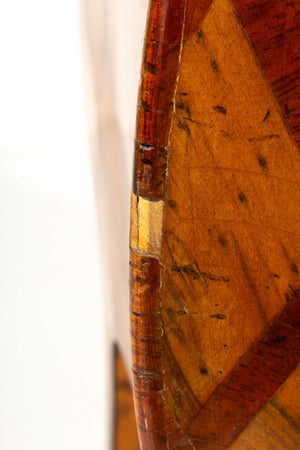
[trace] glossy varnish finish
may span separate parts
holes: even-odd
[[[279,387],[286,379],[297,365],[300,359],[300,333],[299,329],[300,317],[300,297],[289,303],[281,314],[259,340],[239,362],[224,382],[220,384],[208,401],[200,410],[196,417],[189,426],[187,432],[195,446],[209,446],[213,441],[216,447],[225,448],[229,447],[233,440],[256,415],[259,411],[275,393]]]
[[[300,446],[299,415],[291,403],[292,389],[284,386],[294,386],[299,376],[296,368],[300,360],[299,271],[300,171],[299,150],[296,142],[299,119],[289,95],[281,97],[270,71],[275,74],[275,62],[269,63],[259,55],[261,46],[277,59],[278,75],[290,69],[288,62],[279,60],[286,47],[295,68],[299,59],[298,43],[289,37],[298,35],[296,2],[287,4],[287,15],[275,12],[282,7],[276,2],[262,3],[261,15],[270,18],[271,10],[275,20],[267,25],[273,30],[277,27],[287,30],[276,53],[270,34],[258,25],[253,25],[258,6],[226,0],[208,2],[153,2],[150,11],[147,40],[154,24],[162,23],[159,29],[171,27],[163,43],[175,49],[171,60],[161,58],[163,70],[153,71],[151,92],[166,86],[157,97],[138,108],[136,163],[131,226],[131,298],[133,373],[137,420],[142,448],[201,448],[216,449],[229,447],[266,449],[278,441],[278,448]],[[143,80],[148,77],[144,62],[140,98],[148,95]],[[169,22],[171,4],[176,14],[177,32]],[[289,424],[293,423],[293,437],[289,438]],[[262,431],[268,419],[268,436]],[[289,86],[297,91],[298,79]],[[246,5],[252,18],[247,20]],[[145,61],[149,54],[146,40]],[[165,6],[159,10],[155,10],[155,4]],[[149,107],[147,118],[142,110]],[[278,402],[282,389],[285,394]],[[275,429],[282,427],[280,436]]]
[[[259,413],[241,435],[235,441],[231,448],[234,449],[250,449],[271,448],[279,450],[291,449],[297,449],[299,445],[300,411],[299,399],[297,393],[299,390],[299,385],[300,367],[298,366],[288,379]]]
[[[203,18],[211,0],[203,0],[200,8],[196,1],[176,0],[159,0],[150,2],[147,27],[144,48],[144,56],[141,73],[141,80],[137,110],[137,121],[133,192],[146,198],[155,199],[165,199],[166,173],[169,139],[169,133],[173,108],[173,99],[177,78],[179,61],[183,42],[198,22]]]
[[[300,48],[300,2],[297,0],[278,0],[274,1],[264,0],[234,0],[234,4],[244,27],[249,37],[261,64],[267,76],[278,99],[285,118],[299,144],[300,138],[300,128],[299,124],[300,104],[300,60],[299,56]]]

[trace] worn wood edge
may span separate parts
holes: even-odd
[[[130,229],[130,246],[135,252],[149,255],[159,257],[161,248],[162,224],[164,201],[153,201],[137,196],[133,193],[131,195],[131,206]]]
[[[182,442],[190,448],[191,442],[182,430],[169,406],[166,395],[165,373],[164,360],[165,346],[163,328],[161,317],[161,301],[159,295],[161,265],[159,259],[148,255],[139,254],[131,250],[130,267],[131,265],[130,278],[131,301],[130,306],[132,352],[133,356],[132,367],[135,409],[140,445],[142,449],[165,448],[172,442]]]
[[[168,150],[172,115],[174,108],[174,96],[183,42],[184,27],[187,5],[187,0],[179,0],[159,1],[151,0],[149,6],[140,83],[137,106],[135,157],[133,173],[133,191],[136,195],[152,200],[164,200],[166,189]]]
[[[161,306],[159,297],[160,283],[160,272],[163,268],[160,261],[162,226],[168,174],[168,163],[169,141],[172,128],[172,113],[176,107],[175,101],[181,50],[186,37],[183,20],[181,30],[181,45],[175,40],[173,50],[178,60],[177,69],[172,71],[167,83],[172,87],[169,93],[168,101],[152,99],[156,96],[149,97],[151,101],[147,101],[139,95],[138,107],[133,189],[131,218],[132,222],[131,237],[131,326],[132,339],[134,392],[137,420],[142,448],[163,448],[179,442],[181,447],[194,447],[194,436],[183,431],[177,422],[173,412],[169,409],[166,393],[163,356],[165,349],[163,338],[163,328],[160,316]],[[162,65],[167,64],[163,57],[163,46],[173,43],[155,41],[159,65],[149,64],[148,56],[153,57],[153,49],[150,53],[146,38],[140,92],[148,94],[151,89],[155,92],[155,82],[149,80],[147,72],[156,77]],[[157,210],[149,204],[161,201],[160,226],[151,234],[146,222],[157,214]],[[139,203],[143,204],[141,218],[139,225]],[[150,18],[153,19],[153,5],[154,1],[150,5]],[[149,30],[153,24],[149,18],[147,35],[149,39]],[[140,228],[143,232],[141,240],[139,236]],[[156,78],[157,85],[163,80]],[[184,16],[187,14],[185,1]],[[152,241],[149,245],[149,234]],[[149,312],[148,307],[154,309]]]
[[[165,373],[163,355],[166,350],[163,340],[163,325],[161,319],[161,301],[159,294],[161,283],[160,271],[163,269],[160,262],[162,230],[168,173],[168,160],[169,144],[172,127],[172,116],[176,108],[175,100],[179,73],[180,59],[183,45],[206,12],[212,0],[203,0],[203,8],[197,8],[197,1],[179,0],[150,0],[149,6],[137,108],[135,150],[131,204],[130,249],[130,312],[132,355],[132,368],[134,400],[140,446],[144,449],[163,448],[180,441],[189,448],[194,446],[181,428],[169,407],[166,396]],[[185,31],[185,22],[189,25]]]
[[[133,192],[131,198],[130,255],[130,310],[132,357],[132,370],[135,410],[140,444],[141,448],[163,448],[167,443],[163,429],[166,421],[173,422],[164,394],[165,389],[164,378],[162,338],[163,330],[160,314],[160,264],[159,260],[161,249],[162,223],[166,190],[168,151],[172,117],[180,57],[182,47],[187,0],[171,0],[166,2],[150,0],[149,6],[140,83],[137,106],[135,153],[133,173]],[[175,12],[172,19],[176,22],[171,30],[165,27],[170,23],[170,16]],[[158,433],[148,432],[148,426],[150,430],[157,429]],[[168,74],[163,69],[164,67],[168,69]],[[155,408],[155,414],[151,413]]]
[[[300,347],[298,323],[300,311],[300,299],[298,290],[289,300],[285,308],[263,332],[260,338],[241,358],[223,383],[216,390],[204,405],[198,405],[198,412],[184,427],[177,420],[169,402],[165,377],[167,369],[164,356],[167,351],[161,316],[160,273],[163,269],[159,259],[131,251],[131,277],[130,281],[131,291],[131,304],[130,308],[133,361],[132,367],[136,416],[141,447],[146,449],[157,448],[170,448],[174,445],[185,447],[199,448],[209,443],[211,439],[226,447],[230,446],[256,415],[268,402],[299,363]],[[249,379],[253,381],[250,385],[254,388],[243,393],[244,382]],[[227,404],[229,400],[234,404],[229,413],[223,409],[223,402]],[[276,371],[278,358],[282,358],[282,352],[285,356],[280,369]],[[256,401],[252,402],[255,395]]]
[[[172,116],[176,108],[175,100],[181,56],[184,44],[200,25],[210,5],[213,0],[202,0],[200,8],[197,0],[150,0],[149,3],[139,89],[137,104],[135,147],[135,152],[133,174],[133,191],[137,196],[141,196],[150,200],[165,200],[167,179],[169,142],[172,126]]]

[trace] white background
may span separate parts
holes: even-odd
[[[83,88],[78,5],[76,0],[0,0],[0,450],[90,450],[106,448],[107,426],[104,420],[106,405],[106,387],[103,373],[105,361],[103,288],[101,281],[94,196],[89,154],[84,92]]]

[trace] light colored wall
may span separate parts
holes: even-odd
[[[122,355],[126,358],[128,370],[131,364],[129,327],[128,264],[130,194],[131,186],[135,128],[137,94],[138,88],[148,0],[81,0],[85,82],[88,104],[88,112],[92,162],[94,174],[99,229],[102,240],[102,255],[104,256],[106,272],[104,276],[108,292],[108,302],[106,316],[109,323],[110,337],[119,343]]]
[[[104,287],[101,277],[103,270],[99,253],[93,184],[90,160],[83,85],[78,4],[73,0],[9,0],[0,4],[0,263],[0,450],[97,450],[107,448],[107,383],[106,371],[108,358],[105,337]]]

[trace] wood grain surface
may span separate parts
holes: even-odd
[[[233,449],[247,449],[251,450],[269,448],[281,450],[288,449],[299,449],[300,407],[298,395],[300,384],[300,368],[299,365],[283,385],[276,393],[273,397],[253,420],[241,435],[237,439],[231,447]]]
[[[137,119],[136,160],[131,217],[131,322],[135,403],[141,449],[172,448],[238,449],[300,448],[299,411],[293,400],[299,383],[300,341],[300,236],[299,232],[300,206],[300,164],[297,132],[299,125],[297,90],[299,79],[297,72],[300,56],[297,2],[243,2],[226,0],[192,1],[151,2],[145,48]],[[151,53],[147,44],[149,38],[158,43],[155,52]],[[151,34],[153,29],[164,30],[160,38]],[[149,52],[158,65],[148,66]],[[170,20],[171,11],[176,12],[176,24]],[[147,89],[147,77],[151,78],[150,95]],[[171,51],[163,57],[166,45]],[[144,99],[155,92],[150,101]]]
[[[234,0],[234,5],[241,21],[249,37],[257,55],[260,63],[277,97],[285,118],[298,143],[300,139],[300,128],[299,124],[300,104],[300,60],[299,56],[300,48],[300,5],[299,1],[277,0]]]
[[[113,450],[139,450],[138,436],[137,435],[135,414],[133,402],[132,387],[128,377],[128,373],[123,360],[116,346],[115,351],[115,416],[114,429],[115,433],[114,437]]]

